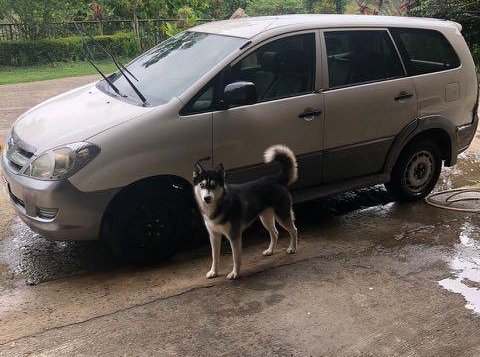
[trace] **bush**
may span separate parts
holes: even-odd
[[[477,68],[477,71],[480,72],[480,44],[475,44],[477,45],[473,45],[471,49],[471,52]]]
[[[36,40],[0,41],[0,65],[15,66],[22,66],[55,62],[61,62],[81,60],[85,60],[85,53],[83,45],[82,38],[78,36],[71,37]],[[136,56],[139,52],[139,47],[138,42],[132,34],[126,33],[119,33],[112,35],[96,36],[95,40],[101,44],[116,56],[129,57]],[[93,41],[86,39],[89,44],[95,59],[105,58],[108,56],[97,47],[93,45]]]
[[[294,0],[248,0],[247,5],[246,13],[250,16],[254,16],[275,15],[287,14],[306,13],[307,11],[305,5],[302,1]]]

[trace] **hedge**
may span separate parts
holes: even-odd
[[[475,44],[477,45],[473,45],[471,49],[471,52],[477,68],[477,70],[480,74],[480,44]]]
[[[78,36],[70,37],[35,40],[0,41],[0,65],[13,66],[21,66],[66,61],[85,60],[85,53],[83,45],[82,38]],[[116,56],[127,57],[132,57],[138,54],[140,50],[138,43],[133,34],[125,33],[119,33],[112,35],[95,36],[95,40],[101,44]],[[106,54],[92,44],[93,40],[85,39],[89,44],[95,59],[106,58]]]

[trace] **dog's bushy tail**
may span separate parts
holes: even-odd
[[[275,145],[270,147],[265,151],[264,155],[264,159],[265,163],[270,163],[274,161],[278,161],[281,165],[282,169],[281,180],[280,178],[282,184],[289,185],[293,184],[298,178],[298,174],[297,161],[294,154],[291,149],[284,145]]]

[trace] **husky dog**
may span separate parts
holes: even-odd
[[[284,145],[276,145],[267,149],[264,154],[264,163],[276,161],[281,164],[282,172],[277,175],[266,176],[243,184],[227,185],[225,181],[225,171],[222,163],[213,170],[204,170],[198,161],[194,168],[193,179],[195,196],[209,233],[213,259],[210,271],[206,275],[207,279],[218,276],[220,251],[222,234],[226,236],[230,243],[233,257],[233,271],[227,275],[228,280],[239,277],[241,265],[242,235],[244,229],[259,217],[264,227],[268,230],[270,237],[269,247],[262,253],[265,257],[273,254],[277,243],[278,232],[275,226],[276,221],[290,233],[290,244],[286,253],[295,253],[297,246],[297,229],[294,223],[294,214],[292,208],[292,200],[288,186],[295,182],[298,174],[296,158],[292,151]]]

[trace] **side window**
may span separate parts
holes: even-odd
[[[329,31],[325,32],[325,37],[330,87],[335,87],[399,77],[404,75],[404,71],[399,57],[387,32],[376,30],[368,30],[350,31],[347,30],[343,31]]]
[[[204,86],[180,111],[180,115],[188,115],[201,113],[210,111],[214,110],[215,97],[216,89],[222,76],[218,75]]]
[[[209,85],[201,94],[193,104],[192,102],[191,110],[195,112],[204,111],[210,109],[211,109],[213,101],[214,87],[213,85]]]
[[[411,75],[415,75],[440,71],[455,68],[460,65],[460,60],[450,44],[442,34],[433,30],[407,29],[390,29],[400,50]]]
[[[315,67],[315,34],[309,33],[279,39],[268,43],[262,46],[234,65],[231,69],[231,76],[229,82],[246,81],[254,83],[256,87],[259,101],[264,101],[279,98],[303,94],[313,91],[314,87]]]

